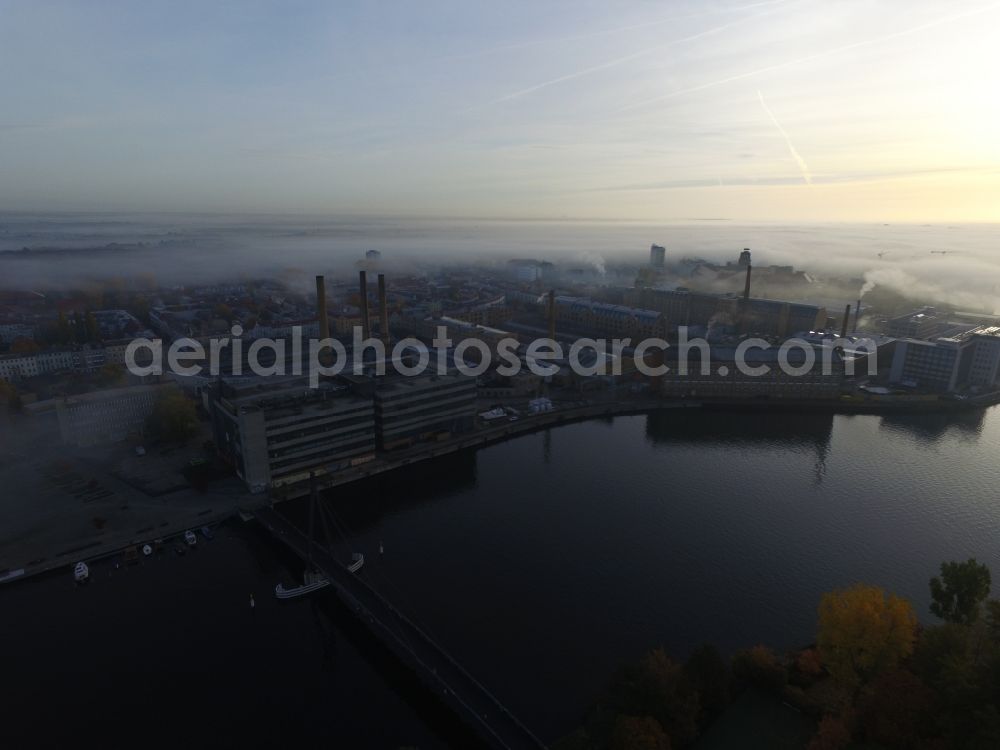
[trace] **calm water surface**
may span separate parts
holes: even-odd
[[[727,652],[762,642],[781,650],[811,641],[820,593],[858,581],[875,583],[910,598],[924,621],[929,619],[927,582],[942,560],[976,556],[1000,575],[1000,465],[1000,410],[958,417],[895,417],[675,412],[576,424],[417,466],[340,491],[326,499],[351,547],[368,555],[364,576],[441,642],[547,742],[571,728],[617,665],[658,644],[680,658],[706,640]],[[78,590],[66,572],[0,590],[0,634],[7,649],[4,708],[41,736],[117,725],[125,716],[140,716],[146,734],[208,718],[216,737],[273,739],[311,734],[357,747],[442,746],[461,742],[446,718],[432,712],[433,704],[328,595],[309,602],[278,603],[268,593],[279,580],[290,580],[299,565],[258,532],[233,524],[192,555],[160,557],[130,569],[100,568],[91,585]],[[257,594],[257,608],[249,612],[249,592]]]

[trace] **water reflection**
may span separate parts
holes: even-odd
[[[363,482],[358,482],[324,492],[324,499],[334,501],[340,519],[353,532],[362,532],[380,523],[383,518],[398,511],[441,501],[456,494],[475,489],[477,482],[477,450],[463,450],[455,453],[416,463],[410,466],[377,475]],[[304,517],[305,500],[296,501],[294,510],[282,505],[282,511],[291,517]]]
[[[958,439],[963,442],[977,442],[982,435],[986,413],[985,409],[950,413],[910,414],[885,415],[880,418],[879,430],[895,433],[905,433],[923,442],[937,443],[946,437]]]
[[[646,419],[646,437],[655,444],[684,443],[713,443],[718,445],[767,443],[775,446],[800,445],[804,443],[815,445],[828,445],[833,431],[834,414],[828,413],[760,412],[716,412],[704,409],[676,409],[651,412]]]

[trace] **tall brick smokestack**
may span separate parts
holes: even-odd
[[[361,270],[359,275],[360,293],[360,297],[359,304],[361,317],[362,335],[362,340],[367,340],[370,336],[370,329],[368,303],[367,277],[365,271]]]
[[[390,342],[389,320],[385,276],[383,273],[378,273],[378,291],[379,305],[380,327],[381,338],[384,344],[387,353],[389,352]]]
[[[317,306],[317,316],[319,327],[319,338],[324,339],[329,338],[329,320],[327,312],[326,294],[325,287],[325,277],[318,274],[315,278],[316,284]]]
[[[748,302],[750,297],[751,279],[752,265],[748,262],[746,270],[745,285],[743,297],[744,303]]]
[[[841,338],[846,338],[849,323],[851,314],[851,305],[847,304],[845,308],[844,316],[842,321]]]
[[[856,334],[857,331],[862,307],[861,304],[861,299],[859,298],[857,302],[857,306],[855,310],[855,316],[853,330]]]
[[[556,325],[555,293],[553,289],[548,292],[547,306],[548,328],[548,338],[555,341]]]

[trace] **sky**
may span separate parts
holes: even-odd
[[[1000,222],[1000,2],[899,0],[504,1],[337,2],[0,2],[0,209],[35,211],[222,211],[302,214],[673,221],[712,218],[746,221]]]

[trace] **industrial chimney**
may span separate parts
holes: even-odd
[[[748,260],[746,268],[746,272],[745,285],[743,297],[744,303],[749,302],[750,296],[751,278],[752,266]]]
[[[550,290],[548,293],[548,308],[547,312],[548,322],[548,338],[554,341],[556,332],[556,319],[555,296],[554,290]]]
[[[862,307],[861,304],[861,299],[859,298],[857,302],[857,306],[855,310],[855,315],[853,331],[856,333],[857,331]]]
[[[851,305],[847,304],[845,308],[844,316],[842,321],[841,338],[846,338],[851,312]]]
[[[360,298],[359,303],[361,319],[362,333],[362,340],[367,340],[370,336],[370,329],[368,305],[368,296],[366,272],[362,269],[359,274],[360,288]]]
[[[387,353],[390,346],[390,339],[389,320],[387,300],[385,275],[382,273],[378,273],[378,288],[380,327],[381,337]]]
[[[329,338],[329,320],[327,310],[325,284],[325,278],[321,275],[317,275],[315,279],[316,283],[317,307],[317,316],[319,327],[319,339],[324,339]]]

